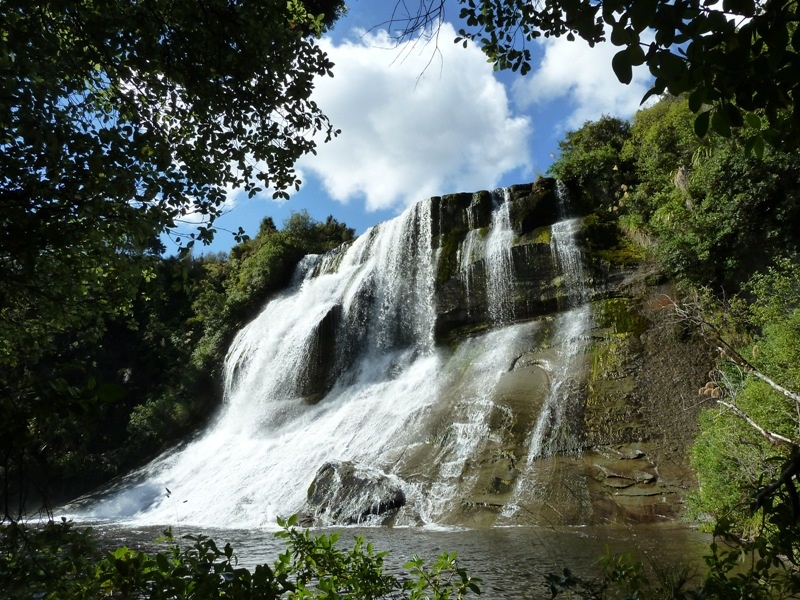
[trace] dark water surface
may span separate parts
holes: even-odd
[[[415,553],[431,564],[441,552],[458,552],[459,562],[473,575],[483,579],[481,597],[491,599],[532,599],[549,597],[543,582],[546,573],[561,572],[564,566],[585,577],[597,575],[597,559],[608,552],[632,555],[650,566],[695,564],[702,574],[702,557],[708,550],[709,536],[680,525],[613,527],[501,528],[474,530],[436,530],[420,528],[325,528],[314,531],[321,534],[340,533],[341,547],[351,547],[354,536],[362,536],[378,551],[391,551],[386,559],[387,571],[402,573],[402,567]],[[200,533],[212,537],[220,547],[227,542],[231,543],[241,566],[251,568],[260,563],[272,562],[284,548],[283,541],[275,538],[273,530],[193,529],[172,527],[175,536]],[[96,524],[95,529],[110,547],[125,545],[142,550],[152,551],[160,547],[154,541],[162,535],[163,528],[126,526],[117,524]]]

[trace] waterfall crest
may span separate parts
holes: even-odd
[[[580,451],[579,433],[568,422],[579,398],[577,387],[589,316],[580,252],[574,238],[580,222],[573,218],[553,225],[546,265],[556,276],[542,276],[541,293],[561,294],[566,312],[544,320],[518,314],[525,300],[519,288],[510,191],[495,191],[487,226],[480,228],[474,206],[467,207],[462,220],[468,225],[455,250],[455,271],[449,281],[465,294],[463,314],[478,320],[480,291],[485,295],[483,333],[465,336],[454,346],[437,342],[437,320],[443,319],[439,265],[445,260],[441,216],[435,218],[434,199],[419,203],[395,219],[368,230],[352,244],[323,256],[310,256],[301,261],[291,287],[267,303],[260,315],[239,332],[230,347],[225,366],[224,404],[212,425],[194,440],[151,463],[84,510],[86,516],[159,524],[175,521],[224,527],[271,526],[277,517],[299,512],[315,523],[459,524],[465,521],[464,515],[497,501],[508,521],[535,493],[538,460],[556,453]]]

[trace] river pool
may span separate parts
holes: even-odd
[[[470,573],[483,579],[481,597],[489,599],[532,599],[549,597],[543,582],[547,573],[560,572],[565,566],[584,576],[597,575],[597,559],[607,552],[631,554],[649,566],[692,564],[702,573],[702,557],[708,550],[709,536],[682,525],[639,525],[627,527],[598,526],[594,527],[525,527],[484,529],[372,528],[323,528],[314,530],[319,533],[340,533],[340,543],[350,546],[354,536],[363,536],[377,550],[390,550],[386,563],[388,571],[401,573],[403,564],[416,554],[431,562],[442,552],[458,552],[459,561]],[[194,529],[172,526],[175,536],[200,533],[213,537],[219,545],[230,542],[241,565],[250,568],[260,563],[272,562],[283,549],[283,541],[274,537],[274,530]],[[108,523],[94,523],[94,528],[109,546],[121,545],[151,551],[159,546],[155,541],[164,529]]]

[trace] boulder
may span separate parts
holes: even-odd
[[[387,475],[375,468],[367,467],[348,461],[331,461],[325,463],[318,471],[308,490],[306,504],[303,512],[317,525],[348,525],[377,520],[385,524],[407,501],[398,479]]]

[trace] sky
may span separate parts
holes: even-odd
[[[198,252],[225,252],[236,243],[229,232],[241,228],[254,237],[263,218],[270,215],[278,227],[293,213],[304,209],[318,221],[331,215],[361,233],[374,224],[393,218],[410,205],[431,196],[488,189],[532,181],[546,172],[558,151],[558,143],[567,132],[604,115],[631,118],[651,83],[648,73],[640,67],[629,85],[619,84],[611,69],[611,58],[617,49],[607,42],[591,48],[581,40],[570,42],[563,38],[541,38],[532,44],[534,67],[525,77],[509,72],[495,72],[477,46],[454,44],[458,23],[443,21],[437,43],[418,39],[398,48],[385,27],[395,2],[350,0],[348,13],[319,42],[334,63],[334,77],[317,78],[313,98],[341,134],[328,144],[319,144],[317,154],[304,157],[295,165],[303,184],[290,200],[274,201],[269,192],[249,199],[241,192],[230,191],[225,214],[217,220],[218,231],[214,243]],[[457,12],[453,2],[449,11]]]

